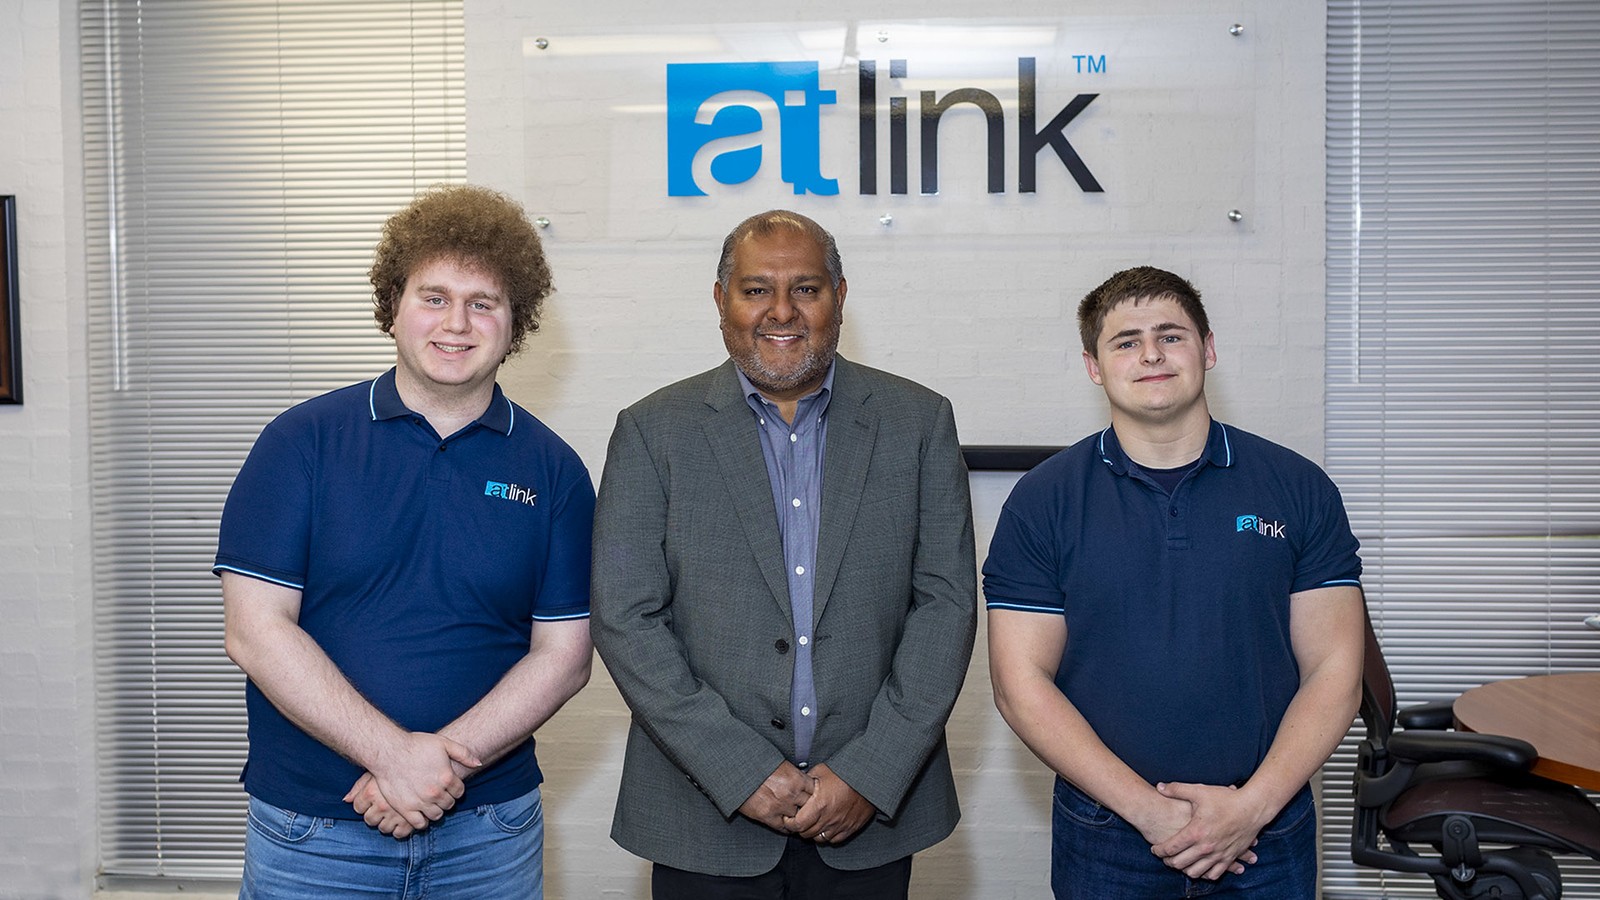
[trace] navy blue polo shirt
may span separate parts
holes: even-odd
[[[376,379],[331,392],[285,411],[262,432],[234,483],[224,508],[214,572],[232,571],[302,591],[299,623],[364,697],[407,730],[434,732],[475,704],[529,651],[532,621],[587,618],[594,491],[584,464],[567,444],[496,388],[482,417],[445,439],[400,400],[393,369]],[[246,687],[250,748],[243,780],[249,794],[307,815],[359,818],[341,799],[362,772],[289,721],[250,682]],[[470,779],[458,809],[512,799],[535,788],[541,780],[531,739]]]
[[[1020,479],[1002,510],[983,571],[987,607],[1066,616],[1068,638],[1056,683],[1112,752],[1147,780],[1236,785],[1249,777],[1263,760],[1300,679],[1289,633],[1289,595],[1321,587],[1358,584],[1361,567],[1340,494],[1319,467],[1284,447],[1213,421],[1202,459],[1169,493],[1125,454],[1110,427],[1055,455]]]

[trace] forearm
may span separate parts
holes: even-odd
[[[1241,790],[1254,794],[1275,816],[1325,762],[1349,728],[1359,705],[1363,658],[1364,602],[1359,588],[1339,586],[1297,593],[1290,597],[1291,639],[1300,673],[1300,684],[1280,723],[1266,757]]]
[[[1358,676],[1331,666],[1304,681],[1285,713],[1266,757],[1240,791],[1255,794],[1268,813],[1263,824],[1274,816],[1304,787],[1337,747],[1353,720],[1360,701]]]
[[[323,650],[303,629],[293,622],[262,618],[251,623],[250,627],[230,629],[227,635],[227,653],[275,707],[299,728],[363,769],[373,769],[399,742],[406,732],[365,699],[350,683]]]
[[[942,401],[927,425],[919,470],[914,549],[909,557],[911,605],[890,663],[890,670],[874,697],[865,729],[825,762],[847,783],[886,815],[893,816],[944,734],[944,726],[967,676],[976,629],[977,601],[976,567],[969,483],[948,401]]]
[[[470,748],[486,767],[525,741],[588,682],[591,673],[592,651],[587,619],[557,622],[535,622],[530,652],[502,677],[492,690],[461,715],[438,732]]]
[[[673,608],[688,584],[676,584],[667,553],[669,538],[667,479],[652,460],[644,438],[630,412],[622,412],[612,436],[596,507],[591,595],[591,631],[594,644],[638,724],[669,760],[700,786],[724,816],[730,817],[787,757],[776,745],[734,715],[725,698],[691,668],[687,649],[673,629]],[[776,679],[781,671],[775,664],[764,684]],[[712,602],[704,598],[691,598],[688,602]],[[704,577],[697,572],[686,580]]]
[[[1164,797],[1110,750],[1078,710],[1043,673],[995,678],[995,700],[1002,717],[1029,749],[1054,772],[1138,828],[1152,842],[1166,837],[1187,821],[1186,803],[1176,807],[1177,802]]]
[[[925,602],[911,613],[886,678],[872,701],[865,728],[825,760],[835,773],[886,815],[892,817],[944,734],[944,727],[963,684],[968,667],[975,624],[973,609],[953,597]]]
[[[664,627],[641,618],[626,618],[609,626],[602,623],[600,594],[596,594],[595,619],[595,643],[618,689],[633,714],[633,719],[670,761],[687,775],[725,817],[731,817],[767,777],[789,757],[776,745],[734,714],[724,697],[694,673],[675,638]]]

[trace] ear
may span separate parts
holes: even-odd
[[[1103,377],[1096,357],[1085,350],[1082,354],[1083,360],[1089,377],[1094,384],[1104,386]]]
[[[720,281],[714,282],[713,289],[713,296],[715,304],[718,310],[719,321],[725,317],[725,311],[726,298]]]
[[[1207,334],[1204,341],[1205,353],[1204,358],[1205,362],[1204,366],[1205,370],[1210,370],[1215,366],[1217,359],[1214,343],[1214,332]]]
[[[848,285],[847,280],[841,276],[836,293],[836,319],[843,322],[843,309],[847,293]]]

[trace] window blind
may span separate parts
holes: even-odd
[[[113,876],[237,877],[242,853],[245,797],[236,782],[245,752],[242,676],[223,655],[221,593],[209,570],[225,493],[261,427],[284,408],[323,391],[370,377],[393,362],[392,344],[375,329],[365,275],[382,221],[426,185],[465,177],[463,22],[460,0],[281,0],[170,0],[160,3],[83,0],[80,5],[89,291],[94,575],[102,872]]]
[[[1328,7],[1327,355],[1326,463],[1342,490],[1362,546],[1368,602],[1403,704],[1453,696],[1485,682],[1525,675],[1600,668],[1600,637],[1581,623],[1600,606],[1600,307],[1600,7],[1587,0],[1509,3],[1473,0],[1330,0]],[[1427,879],[1355,868],[1349,857],[1350,789],[1359,724],[1325,772],[1325,888],[1328,898],[1436,897]],[[1566,898],[1600,898],[1600,865],[1563,857]]]

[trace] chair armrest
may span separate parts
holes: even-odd
[[[1537,759],[1535,748],[1526,741],[1505,736],[1457,732],[1424,731],[1402,731],[1391,736],[1387,749],[1391,757],[1421,764],[1456,761],[1477,762],[1508,770],[1528,771]]]
[[[1397,715],[1397,722],[1403,728],[1439,731],[1451,729],[1454,721],[1453,710],[1453,700],[1442,700],[1414,705],[1400,710]]]

